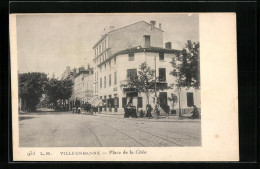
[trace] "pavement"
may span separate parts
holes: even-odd
[[[123,115],[107,114],[97,114],[93,115],[79,114],[73,114],[70,112],[38,112],[36,113],[24,113],[19,115],[19,146],[22,147],[163,147],[196,146],[201,146],[201,125],[200,120],[194,120],[190,119],[178,120],[178,117],[174,116],[170,116],[169,118],[151,119],[145,118],[124,118]]]
[[[98,114],[93,114],[96,116],[112,118],[123,119],[135,120],[139,121],[143,121],[158,122],[201,122],[201,119],[191,119],[186,116],[188,115],[183,116],[183,118],[181,119],[179,119],[179,116],[173,115],[167,116],[169,117],[163,116],[159,116],[159,119],[154,117],[150,118],[150,119],[147,117],[142,117],[134,118],[130,117],[128,118],[124,118],[124,115],[122,114],[116,114],[100,113],[96,113]]]

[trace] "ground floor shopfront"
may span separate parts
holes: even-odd
[[[124,107],[130,104],[136,107],[138,112],[142,110],[144,111],[146,110],[146,106],[149,102],[154,109],[155,103],[155,94],[151,92],[149,99],[142,93],[128,93],[121,91],[120,92],[110,93],[112,94],[98,96],[102,101],[104,103],[102,108],[100,108],[100,112],[104,113],[113,114],[123,114],[124,112]],[[200,110],[201,103],[200,105],[200,92],[199,90],[189,89],[190,90],[183,89],[179,92],[174,90],[168,89],[170,90],[161,91],[157,92],[157,103],[160,105],[162,114],[165,113],[164,111],[167,106],[168,106],[170,114],[176,112],[175,114],[178,115],[179,111],[179,106],[180,104],[181,112],[184,113],[190,113],[193,109],[192,105],[196,105]],[[172,95],[172,94],[176,95],[178,99],[178,101],[174,103],[169,99]],[[172,110],[176,110],[177,111],[172,111]]]

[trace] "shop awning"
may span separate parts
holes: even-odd
[[[93,97],[93,98],[89,100],[89,104],[91,104],[93,106],[102,106],[102,100],[101,100],[97,97]]]

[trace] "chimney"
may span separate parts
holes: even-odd
[[[172,49],[172,43],[170,42],[166,42],[165,44],[165,48],[168,49]]]
[[[161,23],[159,23],[159,29],[163,29],[161,27]]]
[[[109,29],[109,31],[112,31],[116,28],[114,26],[110,26]]]
[[[152,20],[150,21],[151,27],[151,29],[155,29],[154,28],[156,24],[156,21]]]

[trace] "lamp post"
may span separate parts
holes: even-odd
[[[157,103],[157,87],[156,74],[156,56],[154,56],[155,70],[155,107],[154,111],[155,109],[155,113],[157,117],[158,119],[159,117]]]
[[[181,108],[180,99],[181,87],[178,87],[178,91],[179,101],[179,120],[182,120]]]
[[[154,56],[155,68],[155,104],[157,104],[157,90],[156,77],[156,56]]]

